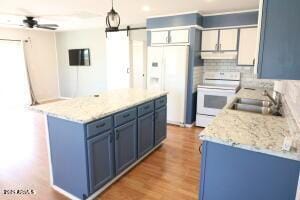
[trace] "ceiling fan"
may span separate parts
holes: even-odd
[[[25,17],[27,18],[23,20],[23,25],[20,26],[24,26],[28,28],[38,28],[42,29],[55,30],[59,27],[57,24],[39,24],[37,20],[34,20],[34,17],[28,16]]]

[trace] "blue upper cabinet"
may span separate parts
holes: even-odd
[[[300,25],[299,21],[300,15],[299,8],[300,10],[300,0],[294,0],[284,1],[280,0],[264,0],[263,2],[260,40],[258,64],[258,77],[264,79],[279,79],[300,80],[300,61],[299,57],[300,53],[300,39],[299,35],[300,29]]]

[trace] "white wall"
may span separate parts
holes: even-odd
[[[96,29],[92,29],[75,31],[60,32],[56,33],[56,41],[58,61],[59,75],[60,91],[62,97],[70,97],[90,95],[105,90],[107,86],[106,83],[106,52],[105,54],[106,46],[106,39],[104,29],[100,28]],[[78,48],[89,48],[90,50],[91,66],[71,67],[69,66],[68,53],[68,49],[75,49]],[[77,69],[78,71],[78,83],[77,80]]]
[[[8,28],[0,28],[0,39],[5,39],[24,40],[30,38],[31,43],[27,43],[26,46],[27,58],[29,66],[29,70],[32,81],[33,89],[35,93],[36,97],[38,101],[43,101],[53,99],[57,99],[59,96],[58,73],[57,68],[56,52],[55,41],[55,35],[53,32],[22,29]]]

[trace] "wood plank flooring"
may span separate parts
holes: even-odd
[[[168,137],[164,144],[101,194],[97,199],[106,200],[163,200],[176,199],[189,200],[198,199],[198,190],[200,167],[199,141],[197,135],[203,129],[197,128],[182,128],[174,126],[168,126]],[[50,187],[50,183],[45,127],[44,117],[40,114],[34,113],[30,111],[19,111],[11,112],[11,109],[8,114],[0,114],[1,125],[0,126],[0,199],[34,199],[65,200],[67,198],[54,190]],[[3,195],[3,189],[31,189],[35,190],[35,195]]]

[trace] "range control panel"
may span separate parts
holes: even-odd
[[[240,72],[205,72],[204,75],[204,80],[234,80],[239,81],[241,77],[241,76]]]

